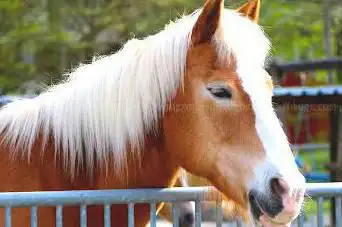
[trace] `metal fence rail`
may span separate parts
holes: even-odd
[[[216,201],[216,226],[222,226],[222,220],[223,218],[221,206],[221,198],[213,197],[212,187],[191,187],[187,188],[149,189],[106,190],[59,191],[39,192],[6,192],[0,193],[0,207],[5,208],[5,227],[11,227],[11,208],[18,207],[30,207],[31,211],[31,227],[37,226],[37,208],[42,207],[51,206],[56,207],[56,227],[62,227],[63,216],[62,215],[63,206],[72,205],[80,205],[80,213],[81,227],[87,227],[87,206],[92,205],[104,205],[104,226],[109,227],[111,222],[110,217],[110,206],[113,204],[128,204],[128,221],[129,227],[134,227],[134,204],[145,203],[150,204],[151,227],[156,227],[156,203],[161,202],[169,202],[173,204],[173,226],[178,226],[178,213],[176,203],[180,201],[195,201],[195,227],[201,226],[201,202],[208,201]],[[317,199],[317,222],[319,227],[323,226],[323,200],[327,198],[335,198],[336,204],[336,227],[342,227],[342,212],[341,207],[342,203],[342,183],[309,183],[307,186],[307,196]],[[304,217],[302,214],[297,220],[298,226],[304,226]],[[242,227],[242,223],[238,221],[237,225]]]
[[[324,224],[324,214],[323,203],[325,199],[334,199],[336,204],[335,209],[335,216],[334,225],[329,225],[331,226],[342,227],[342,207],[341,209],[342,203],[342,183],[341,182],[337,183],[313,183],[307,184],[307,196],[311,198],[316,200],[317,212],[317,226],[320,227],[326,226]],[[304,222],[305,210],[297,219],[298,226],[300,227],[304,226]]]
[[[91,190],[69,191],[28,192],[6,192],[0,193],[0,207],[5,208],[5,227],[11,227],[11,208],[18,207],[30,207],[31,211],[31,227],[37,226],[37,207],[49,207],[53,206],[57,207],[56,212],[56,227],[62,227],[62,212],[63,206],[72,205],[80,205],[80,213],[81,227],[87,227],[87,206],[92,205],[103,205],[105,210],[104,215],[104,227],[110,227],[110,204],[128,204],[128,227],[134,227],[134,205],[141,203],[150,203],[150,209],[151,227],[156,227],[156,203],[161,202],[169,202],[173,203],[172,212],[173,210],[173,222],[174,226],[178,226],[178,216],[177,207],[174,203],[181,201],[195,201],[195,219],[196,227],[200,226],[201,218],[201,202],[206,201],[212,201],[217,200],[217,204],[220,204],[220,198],[213,198],[210,191],[214,189],[210,187],[190,187],[188,188],[149,189],[106,190]],[[222,223],[222,214],[217,216],[217,221],[219,227]]]

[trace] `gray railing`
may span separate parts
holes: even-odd
[[[216,201],[216,226],[222,226],[223,218],[221,203],[221,198],[213,197],[212,187],[190,187],[188,188],[148,189],[107,190],[60,191],[38,192],[6,192],[0,193],[0,207],[5,208],[5,227],[11,227],[11,209],[17,207],[30,207],[31,211],[31,227],[37,227],[37,207],[56,207],[56,227],[62,227],[63,219],[63,206],[72,205],[80,206],[80,215],[81,227],[87,227],[87,206],[92,205],[104,205],[104,226],[109,227],[111,222],[110,211],[111,204],[128,204],[128,227],[134,227],[134,208],[135,204],[144,203],[150,204],[150,217],[151,219],[150,226],[155,227],[157,222],[156,213],[156,203],[161,202],[168,202],[173,204],[172,210],[173,218],[173,226],[178,226],[178,212],[176,203],[180,201],[195,201],[195,227],[201,226],[201,202],[208,201]],[[312,199],[317,199],[317,224],[319,227],[323,226],[323,200],[327,198],[335,198],[336,204],[336,226],[341,227],[342,221],[341,203],[342,193],[342,183],[311,183],[307,185],[307,194]],[[298,226],[304,226],[304,212],[297,220]],[[242,222],[238,221],[236,226],[242,226]]]
[[[168,202],[173,203],[172,211],[173,215],[173,222],[174,226],[178,226],[178,213],[176,203],[179,201],[195,201],[195,219],[196,227],[200,226],[201,218],[201,208],[200,203],[204,201],[212,201],[215,199],[210,192],[209,187],[190,187],[188,188],[149,189],[106,190],[93,190],[71,191],[28,192],[8,192],[0,193],[0,207],[5,208],[5,227],[11,227],[11,208],[18,207],[30,207],[31,211],[31,227],[37,227],[37,207],[47,207],[56,206],[56,227],[62,227],[62,212],[63,206],[72,205],[80,205],[80,215],[81,227],[87,227],[87,206],[92,205],[103,205],[105,210],[104,215],[104,226],[109,227],[111,222],[110,217],[110,204],[128,204],[128,227],[134,227],[134,205],[141,203],[149,203],[150,207],[151,227],[156,227],[156,203],[161,202]],[[217,220],[218,226],[222,226],[222,215],[217,215]],[[218,198],[217,204],[221,204]]]
[[[322,227],[325,226],[324,219],[325,221],[324,215],[325,215],[323,206],[323,202],[327,199],[331,200],[332,198],[335,202],[335,215],[334,226],[331,222],[329,225],[330,226],[342,227],[342,211],[341,207],[342,205],[342,182],[337,183],[311,183],[307,184],[307,196],[311,199],[316,201],[317,210],[317,214],[316,218],[318,227]],[[302,213],[297,219],[297,223],[299,227],[303,227],[305,224],[304,216],[305,218],[305,209]],[[327,221],[332,221],[331,219]]]

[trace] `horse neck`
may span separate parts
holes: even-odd
[[[75,169],[71,169],[64,161],[64,155],[68,155],[61,150],[56,152],[54,142],[51,136],[50,136],[43,150],[42,147],[42,136],[38,136],[31,150],[30,157],[27,157],[27,152],[20,150],[14,153],[10,146],[3,144],[0,145],[0,151],[12,162],[17,162],[18,158],[24,161],[25,165],[28,169],[32,169],[31,165],[40,172],[48,175],[53,173],[57,178],[61,178],[64,183],[53,188],[46,188],[55,190],[64,189],[103,189],[126,188],[153,187],[165,187],[174,185],[175,181],[178,176],[178,167],[171,162],[168,153],[165,149],[162,133],[156,134],[149,134],[145,136],[144,147],[138,152],[129,148],[126,152],[127,156],[124,168],[119,170],[114,167],[115,154],[107,158],[107,164],[98,162],[95,156],[93,168],[91,168],[85,164],[85,160],[76,160]],[[0,135],[1,141],[4,135]],[[17,158],[12,159],[14,154]]]
[[[166,187],[174,185],[179,174],[179,168],[171,162],[167,152],[164,147],[164,141],[160,135],[149,135],[145,137],[144,147],[138,153],[131,149],[126,151],[127,153],[127,163],[121,174],[111,170],[109,165],[108,171],[99,171],[102,173],[98,179],[97,188],[114,188],[116,185],[120,188],[133,188],[156,187]]]

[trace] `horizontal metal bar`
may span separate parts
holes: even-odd
[[[286,62],[287,63],[272,62],[271,67],[272,68],[280,69],[282,72],[295,71],[302,71],[323,70],[328,70],[341,69],[342,67],[342,58],[327,58],[325,59],[319,59],[306,61]]]
[[[305,152],[311,151],[316,152],[316,149],[323,149],[327,150],[330,149],[330,144],[322,143],[310,143],[306,144],[292,144],[291,147],[292,149],[301,150]]]
[[[0,193],[0,207],[17,207],[36,206],[54,206],[63,204],[64,206],[69,205],[82,205],[80,204],[90,205],[130,203],[146,203],[163,201],[165,202],[188,201],[216,201],[212,192],[215,191],[214,187],[181,187],[177,188],[147,189],[94,190],[64,191],[25,192],[4,192]],[[312,197],[317,197],[322,196],[327,197],[338,196],[342,196],[342,183],[311,183],[307,184],[307,194]]]
[[[306,185],[307,189],[307,194],[312,197],[318,197],[322,196],[327,197],[341,196],[342,194],[342,182],[335,182],[331,183],[309,183]]]
[[[214,188],[209,187],[180,187],[178,188],[146,189],[141,189],[97,190],[62,191],[23,192],[6,192],[0,193],[0,207],[4,207],[9,206],[13,207],[22,206],[31,206],[35,205],[44,206],[54,206],[62,204],[65,206],[68,205],[78,205],[83,204],[90,205],[111,203],[109,204],[131,203],[145,203],[162,201],[166,202],[187,201],[193,201],[197,200],[206,201],[214,201],[215,198],[211,197],[210,189],[215,190]]]

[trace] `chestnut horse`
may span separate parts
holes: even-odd
[[[121,50],[114,54],[94,60],[91,64],[81,65],[70,73],[63,82],[48,89],[33,99],[15,101],[3,107],[0,112],[0,192],[18,191],[148,188],[173,186],[181,168],[210,182],[226,197],[243,207],[250,223],[258,222],[288,224],[299,215],[304,196],[305,180],[297,167],[286,137],[272,106],[272,80],[263,67],[270,48],[270,43],[258,23],[260,0],[250,0],[238,10],[225,9],[223,0],[207,0],[204,7],[171,23],[158,33],[141,40],[134,39],[125,44]],[[112,226],[127,226],[127,205],[112,205],[111,212]],[[14,208],[12,212],[12,227],[29,227],[29,208]],[[64,207],[63,212],[63,223],[65,227],[80,226],[79,207]],[[38,208],[38,227],[55,226],[55,208]],[[103,226],[103,206],[88,206],[88,227]],[[149,220],[149,206],[145,204],[135,205],[135,226],[144,226]],[[4,212],[0,212],[0,225],[4,224]]]

